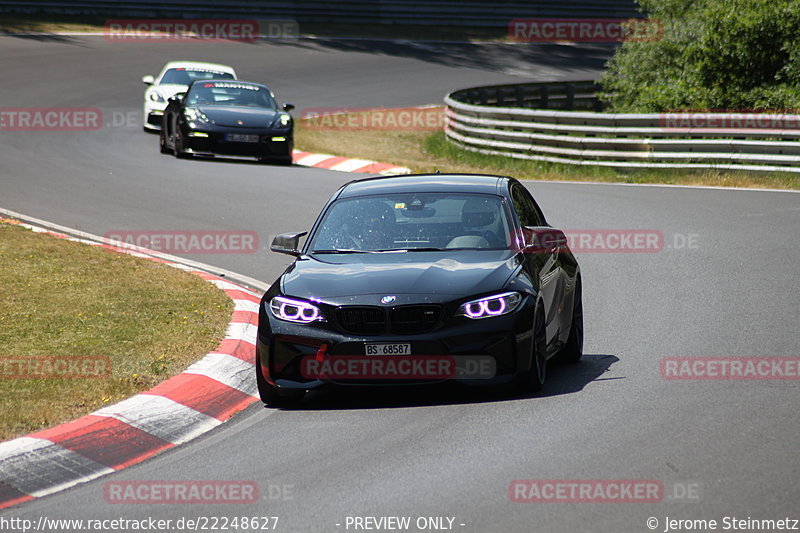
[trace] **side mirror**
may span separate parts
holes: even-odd
[[[307,232],[303,232],[301,233],[286,233],[277,235],[273,240],[270,249],[272,252],[282,253],[294,256],[299,256],[300,252],[298,248],[299,244],[299,238],[307,234]]]
[[[296,108],[295,107],[293,104],[289,103],[284,103],[283,106],[282,106],[284,110],[288,112]]]
[[[568,242],[567,238],[563,231],[550,227],[537,227],[530,226],[523,228],[524,244],[524,253],[552,253],[567,248]]]
[[[151,75],[146,75],[142,77],[142,82],[146,85],[153,85],[154,83],[154,77]]]

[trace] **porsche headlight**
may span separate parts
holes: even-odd
[[[161,103],[165,103],[166,101],[165,99],[159,92],[155,91],[151,91],[149,94],[149,99],[154,102]]]
[[[304,324],[323,320],[320,309],[311,303],[299,300],[296,300],[280,296],[276,296],[269,301],[269,310],[274,317],[286,321]]]
[[[471,319],[479,319],[486,318],[508,314],[515,310],[522,300],[521,294],[516,292],[508,292],[466,302],[460,306],[457,313],[458,316],[464,316]]]
[[[186,108],[184,111],[184,115],[188,121],[195,123],[206,124],[210,122],[209,118],[205,114],[198,110],[193,108]]]
[[[291,123],[292,119],[291,115],[283,113],[278,116],[273,126],[280,128],[284,128],[288,127]]]

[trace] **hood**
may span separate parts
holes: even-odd
[[[453,253],[441,252],[413,252],[397,253],[302,256],[283,274],[282,289],[284,294],[304,299],[314,298],[335,305],[350,303],[377,303],[373,295],[396,295],[398,304],[414,301],[443,302],[459,297],[501,290],[519,266],[515,253],[509,250],[466,250]],[[415,294],[417,298],[404,298]]]
[[[188,88],[188,85],[176,84],[159,84],[161,85],[151,86],[166,99],[168,99],[177,94],[182,92],[186,92]]]
[[[194,106],[209,118],[214,124],[227,127],[266,128],[272,125],[279,113],[278,111],[263,108],[243,107],[232,107],[212,105],[201,106]]]

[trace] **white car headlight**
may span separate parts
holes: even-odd
[[[308,302],[288,298],[279,296],[276,296],[269,301],[269,310],[274,317],[283,320],[291,322],[306,324],[316,321],[321,321],[323,318],[318,307]]]
[[[480,319],[504,315],[513,312],[522,300],[521,294],[513,291],[466,302],[460,306],[457,313],[458,316],[465,316],[471,319]]]
[[[149,99],[154,102],[161,103],[165,103],[166,101],[165,99],[159,92],[155,91],[151,91],[149,94]]]

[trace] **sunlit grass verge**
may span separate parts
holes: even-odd
[[[296,122],[296,143],[298,149],[313,152],[329,153],[341,156],[367,159],[394,164],[410,168],[416,172],[460,172],[510,175],[520,179],[571,181],[718,186],[754,188],[800,189],[800,175],[788,173],[730,171],[707,169],[690,170],[676,169],[633,169],[575,165],[534,161],[482,154],[463,149],[447,141],[442,131],[365,128],[354,129],[309,127],[309,123],[302,119]],[[362,116],[370,111],[354,113],[360,117],[352,123],[362,124],[381,123]],[[374,111],[384,117],[387,111]]]
[[[75,359],[97,356],[110,358],[111,377],[16,379],[9,368],[0,367],[0,441],[70,420],[150,388],[159,382],[178,373],[216,347],[223,337],[233,309],[232,301],[223,292],[199,277],[165,265],[96,247],[39,234],[0,219],[0,334],[0,362],[45,356]]]

